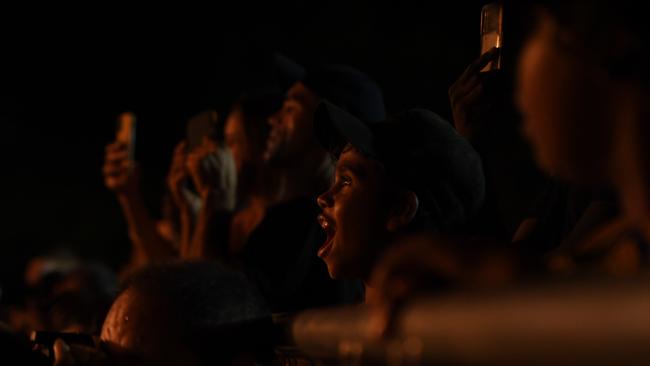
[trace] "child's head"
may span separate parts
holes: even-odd
[[[459,136],[449,123],[430,111],[414,109],[379,123],[364,123],[328,102],[323,102],[316,111],[316,132],[322,144],[338,157],[335,179],[330,189],[317,198],[322,211],[319,221],[328,236],[318,255],[327,263],[331,277],[367,277],[377,258],[386,246],[408,233],[430,230],[451,230],[462,224],[479,209],[484,195],[484,180],[480,158],[467,142]]]

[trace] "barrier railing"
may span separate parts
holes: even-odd
[[[479,294],[457,294],[434,298],[420,298],[409,303],[394,319],[392,331],[388,337],[379,337],[378,332],[383,320],[366,305],[307,311],[277,321],[284,329],[286,346],[277,347],[276,352],[282,364],[292,366],[337,364],[341,365],[382,364],[391,366],[429,364],[494,365],[650,365],[650,281],[644,280],[632,283],[582,284],[534,287]]]

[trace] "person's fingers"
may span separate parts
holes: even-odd
[[[106,145],[105,150],[106,153],[111,153],[121,151],[125,151],[128,149],[127,145],[122,142],[116,141]]]
[[[53,346],[54,354],[54,366],[74,366],[77,364],[71,352],[70,348],[64,341],[60,339],[56,339]]]
[[[219,145],[214,140],[207,138],[205,143],[203,146],[203,151],[204,155],[213,154],[220,154],[222,150],[221,149]]]
[[[125,175],[129,173],[131,168],[129,165],[117,164],[105,164],[103,167],[102,171],[105,176],[116,176]]]
[[[173,152],[171,164],[171,168],[176,167],[174,166],[184,165],[185,161],[186,160],[188,156],[187,145],[185,141],[181,141],[175,148]]]
[[[200,161],[200,158],[198,154],[189,154],[187,158],[184,165],[189,171],[193,171],[197,169]]]
[[[196,169],[202,167],[208,167],[216,163],[213,157],[216,154],[207,146],[203,146],[198,147],[187,156],[187,166]]]
[[[172,174],[170,174],[168,178],[168,183],[170,183],[170,185],[176,186],[181,182],[186,179],[188,175],[186,171],[184,170],[180,170]]]
[[[182,176],[187,174],[187,169],[185,165],[186,164],[180,164],[175,166],[171,168],[168,175],[169,177],[178,176]]]
[[[115,159],[124,158],[128,157],[128,152],[127,150],[123,150],[119,149],[117,150],[111,151],[106,153],[105,156],[106,159]]]
[[[468,66],[467,70],[466,70],[469,74],[473,74],[479,72],[492,61],[496,61],[500,51],[497,47],[493,47]]]
[[[216,142],[212,140],[210,140],[210,141],[206,146],[207,150],[211,153],[216,153],[221,151],[221,146]]]
[[[187,155],[176,155],[172,160],[169,171],[170,173],[174,171],[183,170],[185,169],[186,164],[188,157]]]
[[[204,145],[200,145],[191,150],[187,155],[187,160],[195,160],[199,159],[207,153],[207,149]]]
[[[459,77],[456,82],[458,84],[463,84],[467,79],[476,74],[474,64],[479,61],[477,60],[474,61],[468,65]]]
[[[459,87],[459,92],[464,93],[465,93],[469,90],[482,83],[483,79],[480,75],[474,74],[464,82],[460,88]]]
[[[174,153],[177,154],[182,154],[186,153],[187,149],[187,142],[186,140],[182,140],[175,146]]]
[[[449,87],[448,92],[448,96],[451,101],[453,99],[455,95],[457,95],[461,86],[457,80],[456,82]]]
[[[128,151],[118,150],[114,151],[105,153],[105,161],[111,161],[124,160],[129,158],[129,156]]]
[[[482,79],[477,75],[476,75],[466,80],[468,81],[461,85],[457,85],[454,89],[449,91],[449,95],[451,104],[454,105],[458,103],[458,101],[471,92],[477,86],[482,84]]]
[[[462,97],[458,99],[457,103],[463,105],[471,105],[475,104],[476,101],[481,98],[484,89],[482,84],[478,84],[478,85],[474,87],[471,91]]]
[[[471,89],[475,84],[482,83],[486,77],[482,73],[478,72],[472,72],[474,73],[464,74],[462,79],[457,80],[449,89],[447,93],[451,96],[455,94],[461,94],[466,93],[467,89]]]
[[[183,165],[184,163],[187,159],[189,155],[186,153],[183,153],[179,154],[174,154],[172,157],[172,159],[170,165],[170,169],[179,165]]]
[[[497,59],[499,52],[500,52],[498,48],[492,48],[470,64],[466,68],[461,75],[457,80],[455,84],[461,85],[466,83],[469,79],[481,72],[481,71],[488,63]]]
[[[187,162],[187,157],[183,157],[181,158],[175,158],[170,166],[170,171],[179,169],[185,166],[186,160]]]
[[[200,171],[201,167],[200,165],[201,159],[196,156],[192,157],[188,157],[187,161],[186,162],[185,167],[188,172],[193,175],[197,174]]]
[[[212,151],[218,149],[219,146],[218,145],[216,141],[208,136],[203,136],[202,141],[202,146],[208,150],[208,151]]]

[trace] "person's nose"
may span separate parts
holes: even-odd
[[[317,197],[317,202],[318,206],[322,209],[324,209],[333,205],[333,201],[331,193],[331,189],[329,189]]]

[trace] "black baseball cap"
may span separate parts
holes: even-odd
[[[485,192],[485,181],[480,156],[465,139],[458,134],[451,124],[433,112],[423,109],[412,109],[378,122],[363,121],[326,100],[318,105],[315,114],[315,131],[321,145],[337,156],[348,142],[365,155],[383,164],[388,175],[404,188],[414,192],[417,196],[422,210],[431,218],[432,223],[440,228],[453,228],[464,223],[478,212],[483,203]]]
[[[386,115],[382,92],[378,84],[367,75],[360,71],[347,65],[327,64],[308,69],[301,80],[305,86],[314,92],[321,98],[325,99],[342,109],[362,120],[375,122],[384,120]]]

